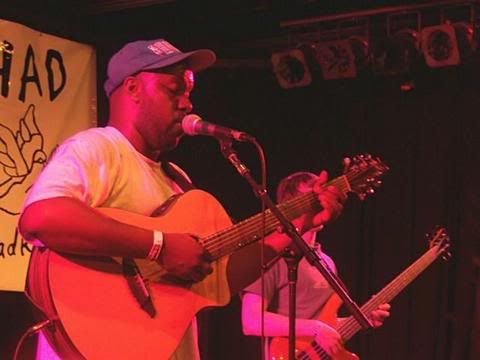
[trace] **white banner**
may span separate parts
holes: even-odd
[[[22,25],[0,19],[0,290],[23,291],[31,245],[25,243],[16,230],[19,215],[25,195],[55,147],[67,137],[80,130],[96,125],[96,82],[95,53],[92,47],[39,32]]]

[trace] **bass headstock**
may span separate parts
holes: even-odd
[[[389,167],[378,157],[374,158],[369,154],[361,154],[355,156],[348,161],[344,171],[344,175],[348,180],[350,187],[349,191],[355,193],[362,201],[369,195],[374,193],[376,188],[378,188],[382,183],[381,177],[383,176],[385,172],[389,170]]]
[[[426,234],[426,237],[429,243],[430,248],[437,246],[438,248],[438,254],[441,255],[444,260],[448,260],[451,256],[450,247],[450,238],[445,228],[443,227],[437,226],[431,234],[429,233]]]

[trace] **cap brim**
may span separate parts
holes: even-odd
[[[201,71],[210,66],[216,61],[216,56],[214,52],[208,49],[201,49],[185,53],[179,53],[174,55],[169,58],[150,65],[143,69],[159,69],[185,61],[187,61],[188,68],[195,72]]]

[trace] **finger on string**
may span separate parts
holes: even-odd
[[[323,169],[320,173],[316,182],[317,183],[323,184],[324,183],[328,180],[328,172],[324,170]]]

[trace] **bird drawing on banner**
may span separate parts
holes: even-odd
[[[44,150],[44,139],[36,123],[35,114],[35,106],[30,104],[24,116],[19,121],[18,128],[14,131],[0,122],[0,200],[8,195],[13,186],[23,183],[24,181],[32,171],[35,164],[44,164],[48,158]]]

